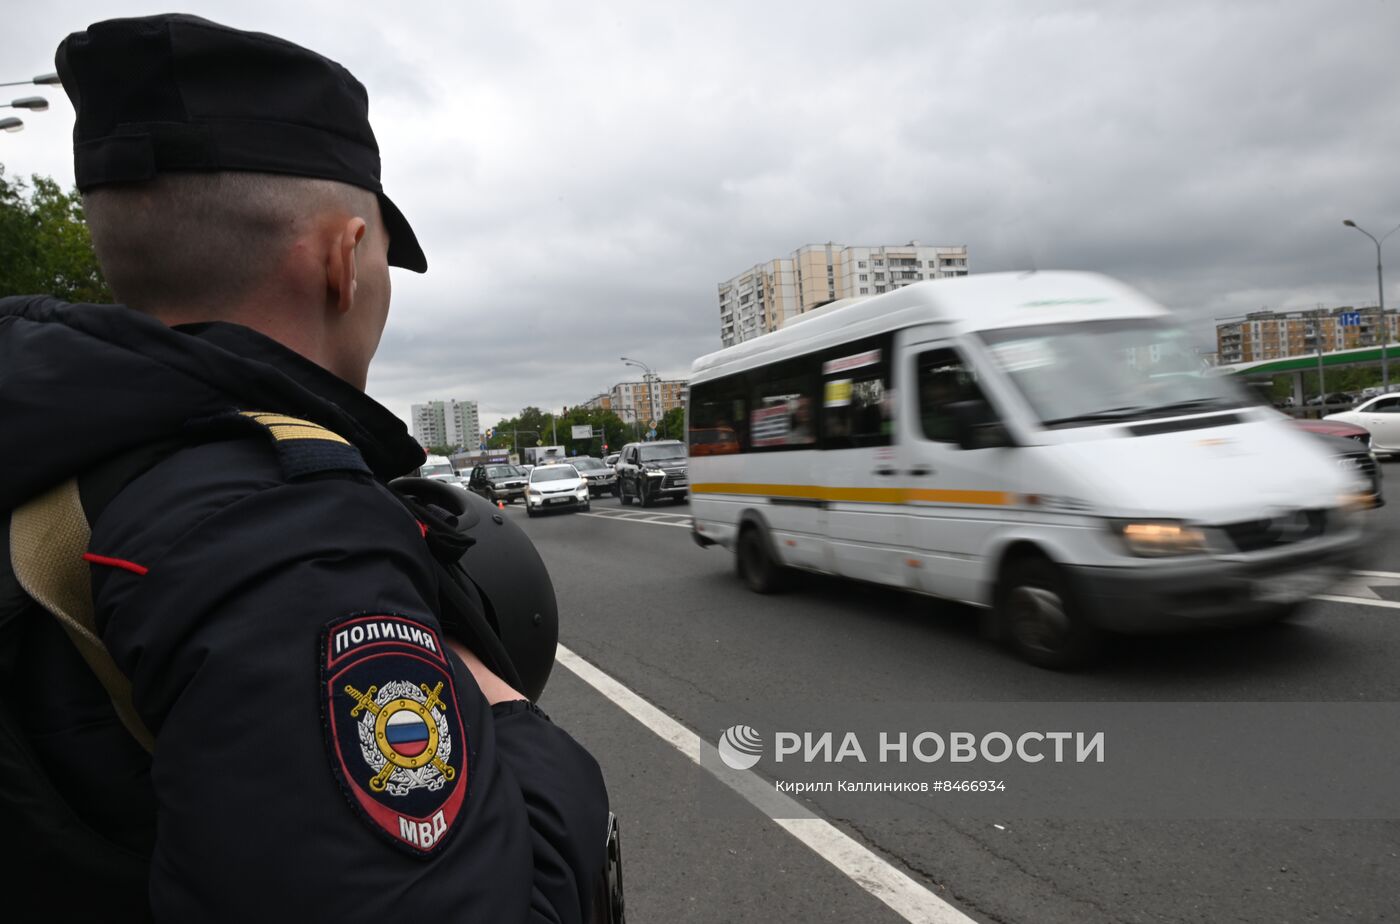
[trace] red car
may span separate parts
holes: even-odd
[[[1369,439],[1369,432],[1360,426],[1340,421],[1307,419],[1294,419],[1293,423],[1299,428],[1310,432],[1328,436],[1334,436],[1354,439],[1365,445]]]
[[[1332,420],[1293,419],[1293,424],[1323,440],[1337,456],[1338,464],[1355,468],[1370,482],[1369,506],[1373,508],[1384,505],[1380,468],[1369,447],[1370,435],[1364,428],[1345,422]]]

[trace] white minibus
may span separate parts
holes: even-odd
[[[882,295],[816,309],[773,332],[700,358],[693,365],[688,404],[693,535],[698,544],[734,550],[739,574],[757,592],[773,592],[798,568],[895,586],[984,608],[986,630],[1035,664],[1058,668],[1082,665],[1097,655],[1105,632],[1146,632],[1277,620],[1341,579],[1362,546],[1359,474],[1340,466],[1322,445],[1226,377],[1212,376],[1168,311],[1116,280],[1077,271],[977,275],[918,283]]]

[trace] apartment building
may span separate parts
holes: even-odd
[[[805,245],[786,257],[763,262],[718,285],[721,342],[726,347],[781,328],[791,318],[838,299],[876,295],[922,280],[967,275],[967,245],[924,245],[915,240],[903,245],[857,246],[832,243]]]
[[[649,376],[642,381],[616,383],[606,396],[599,395],[595,400],[606,399],[605,407],[629,422],[634,418],[644,425],[651,419],[659,419],[672,409],[685,406],[687,394],[687,379],[665,380],[657,376]]]
[[[438,446],[461,447],[474,450],[481,442],[481,434],[477,402],[452,399],[446,399],[411,405],[412,430],[416,440],[424,447]]]
[[[1244,318],[1217,324],[1217,363],[1227,365],[1311,354],[1320,349],[1325,352],[1380,344],[1382,328],[1379,309],[1373,306],[1360,308],[1344,307],[1284,312],[1265,310],[1248,314]],[[1388,311],[1385,322],[1389,332],[1386,342],[1395,342],[1400,329],[1400,319]],[[1359,324],[1343,324],[1344,315],[1359,314]]]

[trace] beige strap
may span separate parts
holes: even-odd
[[[107,691],[121,721],[136,740],[149,752],[154,751],[154,739],[133,706],[130,681],[119,669],[96,632],[89,567],[81,556],[89,549],[90,529],[82,507],[77,481],[71,479],[14,510],[10,520],[10,545],[13,571],[25,592],[55,617]]]

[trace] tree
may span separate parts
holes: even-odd
[[[48,294],[67,301],[108,303],[115,301],[100,271],[82,209],[80,194],[75,190],[66,193],[50,178],[34,175],[27,184],[24,180],[7,180],[0,165],[0,295],[29,294]]]
[[[569,454],[594,455],[602,452],[601,444],[606,443],[612,452],[633,437],[633,428],[612,411],[586,408],[577,406],[560,415],[551,415],[535,407],[527,407],[514,417],[500,420],[495,426],[489,444],[491,448],[522,449],[539,444],[549,444],[556,433],[560,444],[565,445]],[[595,437],[587,440],[572,440],[573,425],[587,425],[596,430],[601,428],[605,433],[602,441]]]
[[[664,439],[674,439],[685,440],[685,409],[678,406],[667,412],[659,422],[658,437]]]

